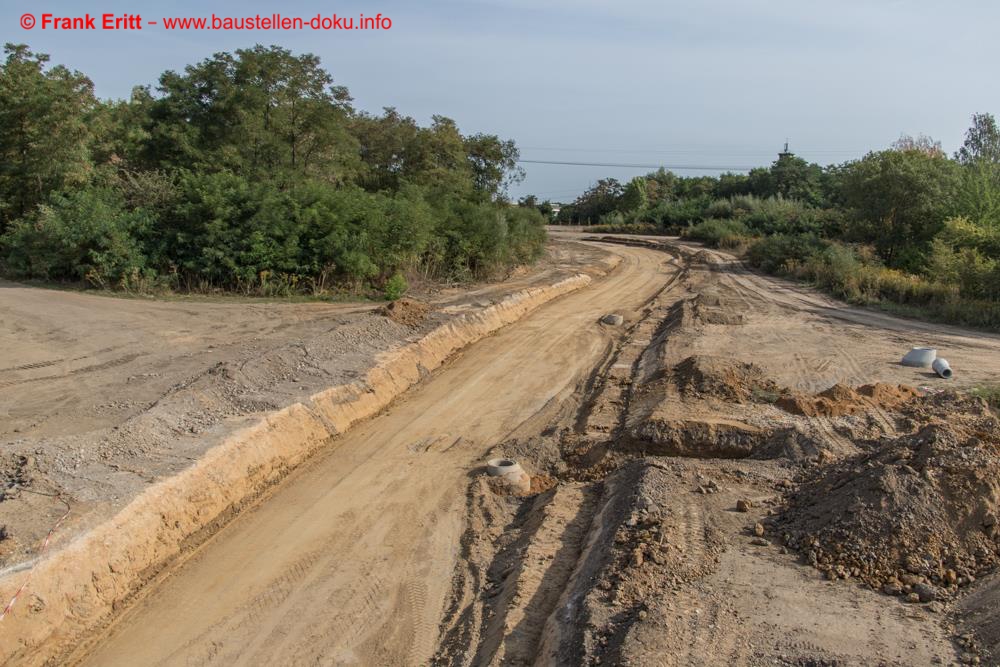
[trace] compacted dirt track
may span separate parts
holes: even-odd
[[[648,249],[615,247],[624,260],[615,272],[594,286],[556,301],[496,336],[475,345],[390,410],[337,440],[333,450],[295,475],[259,507],[234,521],[136,604],[83,661],[91,665],[182,664],[421,664],[433,653],[464,526],[467,475],[481,465],[485,452],[499,441],[535,427],[532,420],[575,390],[611,346],[611,333],[596,322],[603,313],[636,310],[661,288],[675,271],[668,255]]]
[[[985,572],[1000,506],[982,514],[977,503],[1000,491],[967,457],[974,451],[988,463],[996,430],[985,405],[950,393],[1000,377],[1000,337],[852,308],[797,285],[752,273],[731,256],[675,241],[631,239],[631,246],[592,242],[624,258],[614,272],[469,348],[380,415],[354,428],[150,586],[114,623],[70,660],[85,665],[322,664],[558,665],[595,664],[676,665],[871,665],[996,664],[994,628],[1000,627],[1000,587]],[[962,530],[979,545],[979,565],[963,556],[960,542],[947,545],[951,555],[933,555],[919,542],[903,542],[904,554],[917,557],[902,566],[874,553],[921,528],[914,514],[953,472],[966,470],[987,492],[953,491],[974,516]],[[936,345],[957,371],[950,383],[897,362],[910,345]],[[532,475],[531,493],[516,492],[484,474],[484,459],[500,455],[517,458]],[[883,479],[854,501],[841,480]],[[619,328],[597,322],[609,311],[625,316]],[[830,470],[856,470],[845,476],[823,477]],[[862,561],[846,560],[861,548]]]

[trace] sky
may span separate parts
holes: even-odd
[[[337,83],[349,87],[358,108],[373,112],[390,105],[426,124],[434,113],[454,118],[464,133],[487,132],[514,139],[526,160],[664,165],[685,176],[770,164],[787,138],[794,153],[821,164],[839,163],[887,146],[903,133],[931,135],[950,153],[959,146],[973,112],[1000,112],[1000,92],[993,71],[999,61],[1000,4],[990,0],[615,0],[420,0],[315,1],[277,0],[143,2],[139,0],[2,0],[0,30],[5,42],[21,43],[91,77],[99,97],[126,98],[134,84],[155,84],[163,70],[179,70],[212,54],[263,43],[318,55]],[[161,18],[212,15],[350,16],[384,14],[392,19],[392,28],[381,31],[166,31]],[[611,176],[624,180],[651,170],[646,168],[525,164],[526,179],[510,193],[568,202],[600,178]],[[58,32],[41,28],[41,15],[78,16],[87,13],[137,14],[160,23],[137,31]],[[37,17],[34,29],[24,29],[19,21],[25,12]]]

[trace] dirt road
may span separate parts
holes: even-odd
[[[788,513],[789,495],[840,462],[873,469],[866,453],[905,441],[931,418],[942,429],[935,397],[945,387],[966,387],[1000,376],[1000,337],[907,320],[844,305],[797,285],[753,274],[729,255],[673,242],[666,249],[608,246],[626,259],[615,272],[590,287],[561,299],[469,349],[379,416],[338,439],[329,452],[294,474],[263,502],[222,530],[124,613],[109,631],[74,657],[82,664],[405,664],[870,665],[932,665],[972,659],[973,639],[952,642],[968,617],[973,629],[999,627],[996,584],[962,560],[958,577],[943,577],[951,562],[924,560],[898,575],[830,561],[814,536],[781,535],[777,520],[792,528],[820,520],[888,520],[884,534],[897,535],[894,515],[873,511],[871,502]],[[504,493],[482,475],[483,459],[499,453],[516,457],[536,474],[537,492],[524,499]],[[897,363],[903,351],[918,343],[938,346],[957,370],[953,383]],[[936,472],[919,473],[894,454],[890,466],[909,481],[874,493],[935,493]],[[622,327],[605,327],[596,320],[607,311],[625,315]],[[925,388],[923,402],[911,403],[897,383]],[[855,548],[848,534],[843,544],[822,544],[838,554]],[[991,435],[974,425],[970,447]],[[849,388],[881,382],[864,394]]]
[[[178,664],[420,664],[432,655],[464,524],[464,490],[469,472],[479,466],[487,449],[521,430],[533,431],[547,420],[540,415],[576,389],[610,347],[612,335],[595,321],[608,310],[628,312],[639,307],[662,287],[673,270],[665,254],[644,249],[614,248],[626,258],[614,274],[593,287],[559,300],[491,339],[479,343],[386,413],[340,438],[334,450],[286,482],[274,496],[226,528],[128,613],[84,663],[93,665]]]

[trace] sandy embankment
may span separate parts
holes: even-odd
[[[109,520],[80,535],[49,554],[35,566],[30,586],[0,627],[0,659],[6,663],[41,664],[61,654],[107,620],[154,575],[215,530],[336,435],[376,413],[459,350],[517,320],[548,301],[592,283],[592,276],[581,273],[546,286],[531,287],[511,294],[496,303],[458,315],[417,340],[379,355],[373,368],[357,381],[323,390],[304,400],[265,415],[256,423],[233,433],[181,472],[149,486]],[[8,600],[24,581],[26,570],[16,570],[0,578],[0,598]],[[620,258],[609,256],[600,272],[610,271]]]

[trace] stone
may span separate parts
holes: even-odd
[[[759,523],[755,523],[753,531],[756,536],[761,537],[765,534],[765,529],[762,523],[757,522]]]
[[[742,512],[749,512],[753,505],[751,501],[747,499],[741,499],[737,501],[736,506],[737,511]]]
[[[914,586],[914,592],[918,595],[920,602],[926,603],[936,600],[938,596],[937,589],[933,586],[926,583],[919,583]]]

